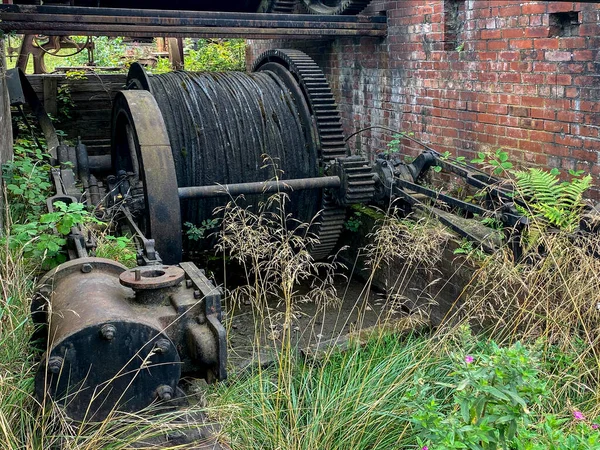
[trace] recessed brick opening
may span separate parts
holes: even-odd
[[[444,0],[444,50],[449,51],[457,50],[463,42],[462,34],[464,29],[466,19],[465,14],[465,0]]]
[[[562,12],[550,13],[549,18],[550,31],[549,32],[549,37],[570,37],[579,36],[579,30],[580,24],[578,11],[571,11],[567,12]]]

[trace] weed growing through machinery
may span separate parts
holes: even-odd
[[[293,338],[294,323],[304,301],[320,304],[317,315],[336,310],[341,294],[331,281],[342,272],[340,264],[313,262],[308,250],[314,243],[309,224],[292,224],[285,213],[286,196],[279,194],[266,200],[259,212],[230,205],[223,211],[220,253],[240,266],[246,281],[228,291],[228,305],[248,300],[252,305],[257,329],[254,352],[262,360],[266,347],[274,353],[271,365],[255,365],[243,372],[233,372],[229,381],[211,388],[208,408],[197,407],[168,413],[151,409],[135,415],[114,415],[100,424],[76,424],[63,417],[59,407],[49,404],[41,410],[32,395],[35,361],[26,345],[32,331],[28,313],[36,268],[23,256],[23,248],[11,247],[6,238],[1,247],[0,287],[3,293],[0,318],[0,448],[116,449],[146,446],[160,433],[187,433],[201,410],[222,423],[226,438],[234,449],[390,449],[421,448],[534,449],[599,449],[598,432],[600,360],[597,354],[600,319],[597,306],[600,240],[593,236],[574,236],[566,231],[549,231],[546,223],[538,245],[529,249],[522,262],[515,263],[507,249],[490,256],[458,255],[456,264],[473,264],[473,275],[444,324],[435,330],[425,329],[427,307],[407,317],[405,326],[419,325],[423,331],[406,333],[392,321],[411,295],[405,287],[418,270],[435,273],[451,234],[432,219],[399,220],[389,211],[375,211],[377,225],[364,252],[367,262],[365,294],[371,289],[376,271],[385,270],[393,259],[405,261],[400,270],[390,274],[381,323],[390,325],[366,335],[353,334],[345,352],[333,350],[301,358]],[[32,213],[24,196],[13,213],[25,218]],[[363,295],[354,307],[364,311],[368,305],[368,296]],[[268,302],[273,297],[284,307],[275,311]],[[469,322],[482,333],[473,335],[463,323]],[[59,227],[64,215],[47,222]],[[310,331],[317,340],[316,316]],[[4,236],[14,235],[11,220]],[[311,286],[306,292],[297,288],[300,284]],[[362,328],[358,319],[355,330]]]

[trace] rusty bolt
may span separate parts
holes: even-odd
[[[160,354],[164,354],[169,352],[171,345],[169,340],[165,339],[160,339],[156,341],[154,349],[156,353]]]
[[[100,331],[102,338],[109,341],[113,340],[117,332],[117,330],[115,326],[111,324],[107,324],[103,325]]]
[[[193,284],[192,280],[188,279],[187,281],[186,279],[186,287],[188,288],[192,288]]]
[[[159,399],[163,401],[168,401],[172,399],[173,395],[173,390],[170,386],[166,385],[162,385],[157,388],[156,394]]]
[[[83,264],[81,268],[81,272],[86,273],[86,274],[91,272],[93,270],[93,266],[90,264],[86,264],[88,263],[84,264]]]
[[[201,298],[201,294],[200,290],[195,290],[194,293],[194,299],[199,299]]]
[[[61,371],[64,361],[62,357],[54,356],[49,359],[47,367],[49,372],[54,373],[52,374],[57,374]]]

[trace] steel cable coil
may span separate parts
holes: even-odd
[[[170,140],[179,187],[203,186],[263,181],[277,177],[281,179],[307,178],[319,176],[318,155],[307,142],[296,104],[290,92],[274,73],[266,71],[248,74],[239,72],[207,73],[176,72],[150,77],[151,90],[163,115]],[[308,222],[320,211],[322,194],[317,189],[291,193],[285,212],[303,222]],[[182,221],[199,224],[213,216],[213,210],[224,204],[223,200],[216,198],[182,201]],[[244,204],[255,206],[260,199],[255,196],[247,198]],[[274,164],[264,164],[265,154]]]

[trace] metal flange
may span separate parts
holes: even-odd
[[[135,173],[143,188],[144,198],[144,211],[135,218],[145,237],[156,240],[156,248],[165,264],[176,264],[182,261],[181,215],[179,202],[177,181],[170,143],[161,111],[151,93],[144,90],[120,91],[114,100],[112,130],[112,149],[113,166],[116,172]]]

